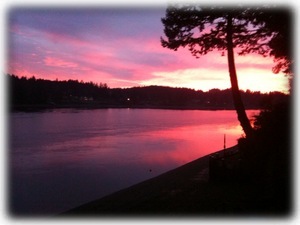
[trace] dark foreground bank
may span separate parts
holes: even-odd
[[[199,216],[245,216],[249,215],[260,216],[287,216],[289,212],[279,198],[276,197],[272,187],[267,185],[261,181],[251,181],[230,179],[226,181],[212,181],[209,177],[209,163],[211,155],[224,155],[224,150],[203,157],[156,177],[87,204],[77,207],[59,216],[68,216],[72,217],[77,216],[115,216]],[[226,150],[227,152],[236,151],[237,146]]]

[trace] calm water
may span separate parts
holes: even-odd
[[[103,109],[99,110],[59,110],[50,112],[34,113],[10,113],[9,170],[9,189],[10,211],[15,214],[37,215],[42,214],[55,214],[96,199],[139,182],[155,176],[205,155],[223,148],[223,138],[226,133],[226,147],[235,145],[242,132],[236,117],[235,111],[167,110],[135,109]],[[252,116],[256,111],[248,111],[247,115]]]

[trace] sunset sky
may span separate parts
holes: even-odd
[[[90,8],[11,8],[7,15],[8,48],[7,65],[7,72],[15,75],[55,80],[66,80],[70,79],[105,83],[110,87],[126,87],[156,85],[176,87],[186,87],[206,91],[213,88],[225,89],[230,87],[226,56],[221,57],[221,52],[212,52],[198,59],[194,58],[187,49],[180,49],[176,52],[161,46],[160,37],[164,35],[161,19],[165,14],[166,7],[154,8],[107,8],[103,7],[94,9]],[[272,91],[288,92],[288,79],[282,74],[272,74],[273,59],[255,55],[240,56],[236,55],[236,64],[240,88],[246,90],[267,92]]]

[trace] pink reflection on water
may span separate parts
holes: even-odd
[[[192,126],[182,127],[178,128],[159,131],[154,131],[148,134],[149,138],[154,138],[168,140],[173,140],[176,144],[173,149],[169,151],[165,151],[164,149],[153,151],[149,154],[145,153],[143,159],[144,163],[154,164],[164,164],[172,162],[177,165],[181,165],[213,152],[223,149],[224,143],[224,134],[226,134],[226,146],[229,147],[237,144],[237,140],[240,136],[241,138],[242,130],[239,125],[231,124],[230,126],[224,127],[218,125],[214,126],[210,125]]]
[[[234,146],[243,132],[238,122],[234,111],[223,111],[137,110],[123,110],[106,110],[84,111],[77,113],[52,113],[17,115],[12,126],[12,145],[10,161],[10,169],[13,178],[12,193],[16,196],[14,204],[19,207],[25,212],[29,211],[44,212],[59,212],[95,199],[155,176],[213,152],[223,149],[224,143],[224,134],[226,134],[226,147]],[[44,202],[46,208],[42,208],[34,202]],[[56,203],[63,200],[65,205]],[[253,114],[250,110],[249,117]],[[22,198],[27,195],[27,200]],[[31,128],[29,133],[27,127]]]
[[[100,168],[107,166],[116,165],[120,167],[128,165],[133,165],[145,167],[160,166],[169,169],[173,167],[178,166],[219,150],[223,149],[224,145],[224,135],[226,135],[226,147],[230,147],[237,144],[237,139],[241,137],[243,133],[235,114],[233,111],[222,111],[220,117],[220,112],[204,112],[203,116],[198,116],[203,112],[190,111],[193,123],[185,123],[179,126],[165,126],[159,127],[159,122],[156,129],[129,129],[123,132],[119,131],[112,134],[100,135],[94,135],[53,143],[43,146],[43,151],[39,151],[40,156],[30,160],[23,160],[22,166],[24,166],[24,162],[28,161],[28,167],[60,167],[58,166],[71,167],[77,166]],[[249,111],[248,114],[250,118],[256,111]],[[15,166],[22,165],[16,162]],[[167,115],[171,116],[173,112]],[[175,114],[177,116],[182,114]]]
[[[50,158],[48,154],[48,160],[56,164],[64,163],[65,164],[82,164],[99,168],[111,165],[117,165],[120,167],[130,165],[134,165],[147,168],[153,166],[167,168],[169,169],[178,166],[219,150],[223,149],[224,145],[224,135],[226,135],[226,147],[230,147],[236,145],[238,139],[244,134],[238,122],[235,118],[235,114],[224,110],[223,117],[214,119],[213,117],[199,122],[199,124],[194,124],[175,127],[162,127],[161,129],[147,130],[133,130],[117,135],[97,136],[60,143],[56,146],[52,144],[47,150],[52,152]],[[62,153],[62,149],[68,149],[73,151],[71,155],[68,151]],[[253,115],[254,111],[250,111],[249,116]],[[66,157],[59,158],[65,153]],[[54,152],[58,153],[56,159]]]

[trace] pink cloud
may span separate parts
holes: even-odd
[[[129,87],[143,85],[163,85],[188,87],[205,90],[209,87],[223,88],[230,86],[226,54],[223,58],[220,52],[214,51],[197,59],[191,55],[188,49],[181,48],[176,51],[161,47],[160,36],[164,34],[158,16],[156,20],[148,20],[148,17],[143,17],[144,21],[138,21],[128,14],[128,22],[135,25],[128,30],[125,26],[124,18],[117,15],[114,17],[108,16],[103,19],[99,13],[95,19],[89,17],[87,21],[89,26],[85,25],[82,17],[72,14],[72,20],[66,20],[65,16],[60,19],[49,16],[48,19],[42,15],[49,26],[44,26],[43,20],[32,20],[30,16],[26,23],[21,20],[9,29],[12,35],[8,66],[8,72],[14,72],[18,75],[32,75],[46,79],[73,79],[97,82],[105,82],[111,87]],[[258,55],[239,56],[236,54],[237,73],[244,87],[251,82],[243,82],[245,76],[251,73],[270,74],[273,63],[272,58],[264,58]],[[140,31],[134,27],[139,25],[145,28]],[[146,28],[153,27],[154,31],[150,31]],[[116,17],[119,22],[117,27],[115,21]],[[252,86],[248,85],[248,89],[253,89],[253,81]],[[268,76],[269,81],[272,82],[272,76]]]
[[[66,61],[62,59],[51,57],[47,57],[44,59],[45,65],[53,67],[71,68],[75,68],[79,66],[76,63],[72,62]]]

